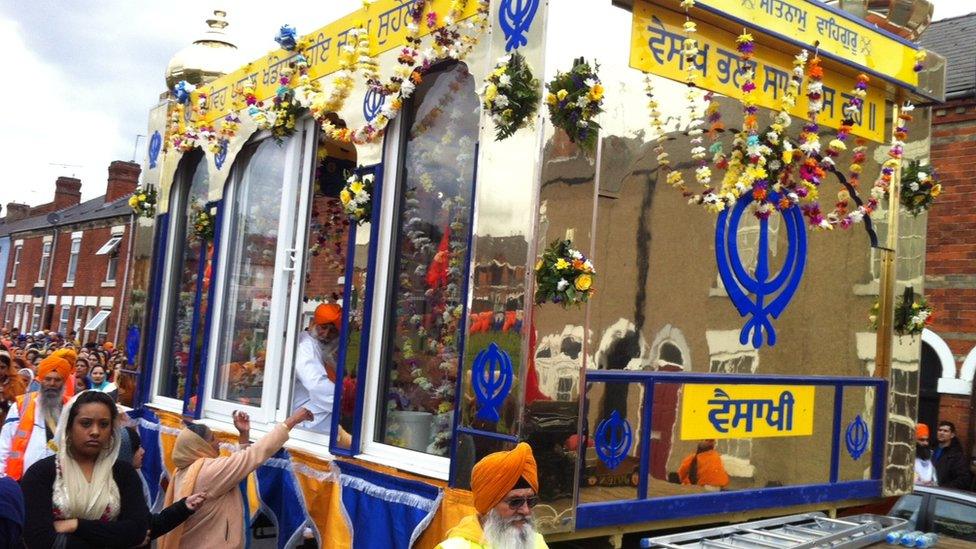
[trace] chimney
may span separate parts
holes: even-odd
[[[31,209],[30,205],[13,202],[9,202],[7,205],[7,212],[5,218],[4,218],[7,223],[27,218],[30,214]]]
[[[80,191],[81,185],[80,179],[62,176],[57,178],[52,211],[60,210],[80,203],[81,195]]]
[[[139,165],[135,163],[122,161],[113,161],[108,168],[108,179],[105,199],[105,203],[111,203],[125,196],[132,194],[137,186],[141,169]]]

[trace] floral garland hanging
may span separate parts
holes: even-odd
[[[565,131],[571,141],[578,144],[585,150],[591,151],[595,148],[600,126],[594,119],[602,110],[604,90],[597,73],[599,66],[595,64],[593,68],[582,58],[577,58],[569,72],[557,72],[556,76],[547,85],[548,94],[546,100],[553,125]]]
[[[942,192],[941,184],[936,179],[932,166],[922,166],[918,160],[909,162],[902,176],[902,181],[900,199],[901,204],[907,209],[910,214],[916,217],[929,209],[934,201]]]
[[[482,104],[496,126],[496,140],[502,141],[530,123],[537,110],[540,97],[540,82],[533,75],[527,61],[517,49],[515,52],[499,59],[494,69],[486,79],[484,84],[477,92],[482,98]]]
[[[923,295],[915,296],[913,287],[907,287],[901,297],[896,301],[893,316],[893,331],[900,336],[910,335],[911,336],[920,335],[928,325],[934,321],[934,312]],[[878,326],[878,317],[880,309],[880,303],[876,301],[872,307],[869,317],[871,328],[877,332]]]
[[[352,221],[361,224],[371,219],[372,209],[372,202],[375,179],[375,174],[367,174],[362,176],[354,172],[347,179],[347,183],[340,192],[340,198],[345,212]]]
[[[536,279],[535,304],[542,304],[548,302],[560,304],[564,307],[585,303],[596,292],[592,284],[596,273],[591,262],[580,251],[573,249],[571,240],[558,240],[551,243],[542,254],[535,267]]]
[[[155,188],[150,186],[144,188],[140,186],[136,188],[128,203],[136,217],[149,218],[155,217],[157,198],[157,192]]]
[[[194,207],[195,213],[193,217],[193,233],[195,237],[205,241],[210,241],[214,239],[215,225],[215,215],[207,208]]]

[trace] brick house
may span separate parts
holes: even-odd
[[[74,330],[81,341],[118,341],[124,337],[126,288],[133,217],[128,201],[138,182],[141,167],[131,162],[113,161],[108,169],[108,183],[105,195],[81,203],[81,180],[68,177],[58,177],[53,202],[34,207],[15,203],[8,204],[6,216],[0,222],[0,238],[7,240],[9,248],[7,264],[2,276],[3,302],[0,308],[0,323],[7,328],[17,328],[24,332],[48,329],[67,334]]]
[[[934,22],[921,39],[921,45],[946,57],[946,103],[933,106],[931,157],[930,161],[940,178],[945,193],[936,200],[928,216],[925,282],[926,296],[935,311],[935,321],[923,335],[919,419],[933,428],[941,418],[954,422],[963,447],[970,453],[976,441],[974,436],[973,383],[976,366],[976,176],[976,42],[976,13]]]

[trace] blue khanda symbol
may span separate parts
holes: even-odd
[[[472,385],[478,405],[477,418],[484,421],[497,422],[500,418],[499,411],[512,386],[514,377],[511,357],[493,342],[487,348],[480,351],[474,360],[472,367]]]
[[[867,450],[869,441],[869,433],[867,424],[860,415],[857,415],[847,427],[845,437],[846,448],[851,456],[856,462]]]
[[[614,410],[609,417],[600,422],[597,428],[594,444],[597,455],[610,470],[616,469],[627,455],[632,445],[633,439],[632,429],[628,421],[620,416],[618,411]]]
[[[740,197],[732,209],[723,210],[718,217],[715,238],[716,259],[719,273],[728,295],[741,316],[748,318],[740,333],[740,343],[746,345],[751,341],[752,346],[757,349],[763,345],[763,331],[766,335],[766,343],[772,347],[776,342],[776,332],[769,317],[777,318],[785,309],[794,295],[803,276],[807,252],[807,237],[802,214],[799,206],[794,206],[780,212],[783,218],[787,233],[787,254],[781,270],[774,275],[770,271],[768,219],[760,219],[755,273],[750,274],[742,263],[738,248],[737,237],[741,221],[746,209],[752,202],[752,190]],[[768,201],[775,203],[781,198],[778,193],[770,192]]]
[[[228,139],[222,139],[219,144],[219,149],[214,158],[217,169],[221,169],[225,162],[227,156],[228,150]]]
[[[162,140],[161,135],[158,130],[153,133],[150,139],[148,146],[149,169],[153,169],[156,167],[159,154],[161,150]]]
[[[528,33],[540,3],[540,0],[502,0],[498,11],[499,24],[506,38],[506,52],[528,44],[528,38],[524,35]]]
[[[366,122],[372,122],[381,111],[386,99],[386,96],[372,88],[370,88],[365,94],[363,102],[363,112]]]

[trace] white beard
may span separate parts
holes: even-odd
[[[483,526],[484,538],[491,549],[533,549],[535,540],[535,532],[531,517],[523,517],[516,515],[506,519],[499,516],[493,508],[487,515]],[[525,520],[521,526],[515,523]]]

